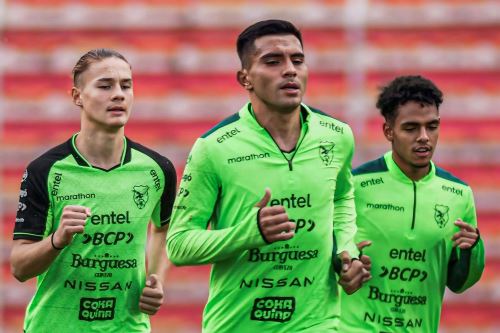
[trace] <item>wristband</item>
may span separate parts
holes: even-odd
[[[55,232],[51,234],[51,244],[53,248],[54,249],[59,251],[63,249],[65,248],[63,247],[60,248],[55,246],[54,243],[53,239],[54,237]]]

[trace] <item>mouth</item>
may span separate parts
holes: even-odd
[[[414,147],[413,152],[419,157],[426,157],[430,156],[432,152],[432,148],[428,146],[420,146],[415,148]]]
[[[107,111],[114,112],[126,112],[126,108],[121,106],[111,106],[113,107],[109,107],[108,106]]]
[[[291,93],[296,93],[300,91],[300,85],[295,82],[288,82],[286,83],[281,85],[280,88],[281,89]]]

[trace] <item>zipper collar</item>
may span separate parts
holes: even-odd
[[[414,181],[404,174],[404,173],[395,162],[392,155],[392,150],[384,154],[384,159],[388,168],[390,174],[399,180],[406,183],[425,183],[433,179],[436,173],[436,168],[433,162],[431,160],[430,163],[431,167],[427,175],[426,175],[418,181]]]
[[[261,131],[268,131],[260,125],[257,120],[254,113],[253,108],[250,102],[247,102],[238,112],[241,119],[245,120],[245,122],[249,124],[253,129]],[[309,126],[310,116],[311,111],[305,104],[301,103],[300,117],[301,121],[301,127],[305,125]]]
[[[294,149],[288,153],[282,151],[268,130],[261,126],[256,119],[252,108],[251,103],[247,103],[239,112],[241,118],[245,120],[249,125],[253,129],[257,131],[262,135],[268,136],[272,142],[275,149],[279,151],[288,164],[289,171],[293,171],[293,160],[306,136],[308,132],[309,124],[309,114],[311,111],[303,104],[301,104],[300,117],[301,122],[300,135]]]

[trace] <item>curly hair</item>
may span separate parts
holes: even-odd
[[[426,105],[435,105],[439,110],[439,107],[443,101],[443,95],[433,82],[419,75],[413,76],[400,76],[391,81],[389,84],[381,88],[376,105],[380,112],[387,122],[393,122],[397,115],[398,108],[410,101],[412,101]]]

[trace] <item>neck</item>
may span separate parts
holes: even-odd
[[[401,158],[397,154],[393,153],[392,157],[394,161],[396,164],[405,175],[409,178],[414,181],[418,181],[426,176],[430,171],[431,167],[430,163],[426,166],[423,167],[419,167],[408,165],[408,163],[403,162]]]
[[[76,138],[76,146],[78,150],[91,165],[97,167],[107,170],[121,163],[124,141],[124,130],[122,128],[116,132],[106,132],[93,130],[82,127],[81,131]]]
[[[290,151],[294,149],[300,136],[301,129],[300,114],[300,106],[299,106],[290,112],[285,112],[268,108],[261,105],[256,105],[252,103],[253,110],[258,123],[269,132],[281,150],[286,151]]]

